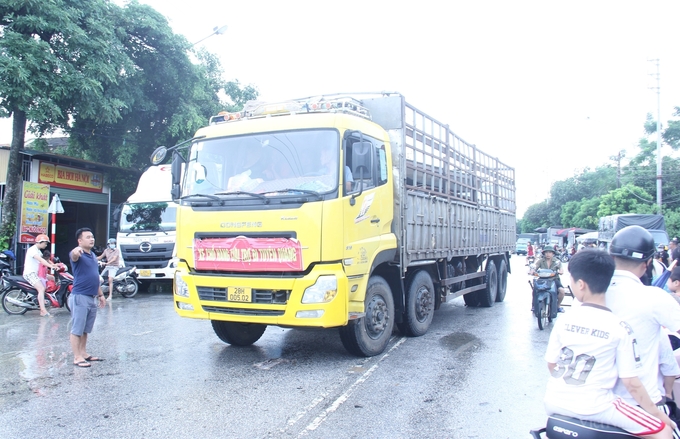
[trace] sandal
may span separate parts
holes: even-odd
[[[81,362],[77,362],[73,363],[73,365],[78,367],[85,368],[91,367],[91,364],[86,361],[79,361]]]
[[[93,356],[89,356],[85,358],[85,361],[89,362],[94,361],[104,361],[104,359],[102,358],[97,357]]]

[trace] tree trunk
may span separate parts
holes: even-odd
[[[19,194],[22,184],[22,160],[20,152],[24,147],[26,125],[27,121],[25,111],[13,108],[13,131],[7,174],[7,179],[3,203],[2,216],[2,222],[0,226],[0,250],[5,249],[10,247],[16,231],[16,224]]]

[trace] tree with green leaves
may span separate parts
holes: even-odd
[[[173,33],[166,19],[151,7],[133,2],[124,7],[115,23],[123,40],[124,51],[133,63],[133,67],[123,81],[111,85],[110,93],[119,97],[125,102],[120,118],[107,123],[100,123],[75,113],[73,125],[68,130],[72,140],[70,154],[96,161],[126,167],[136,166],[143,167],[148,166],[148,157],[158,145],[170,146],[180,141],[191,137],[197,129],[207,124],[209,117],[228,107],[242,108],[245,101],[257,98],[257,92],[252,86],[241,87],[238,81],[227,82],[223,78],[223,73],[218,57],[205,51],[196,52],[193,60],[191,54],[192,46],[184,37]],[[223,90],[232,102],[226,103],[221,102],[219,95]]]
[[[652,196],[643,189],[634,185],[628,184],[621,188],[613,190],[601,197],[597,213],[598,217],[608,216],[608,215],[629,213],[644,214],[656,213],[656,209],[654,205],[650,203]]]
[[[161,144],[170,145],[192,136],[198,128],[207,124],[208,118],[223,109],[231,110],[240,109],[246,101],[257,97],[257,90],[250,86],[242,87],[237,81],[225,82],[219,60],[207,52],[194,53],[195,61],[191,58],[191,44],[183,37],[173,34],[165,18],[150,7],[133,1],[122,8],[106,0],[49,0],[4,0],[0,5],[0,116],[13,117],[13,133],[4,206],[17,206],[19,189],[22,181],[20,156],[27,124],[30,131],[40,136],[59,128],[70,134],[71,141],[67,155],[124,167],[146,167],[152,150]],[[0,227],[0,248],[14,234],[16,208],[5,208]],[[224,90],[230,101],[221,103],[219,95]]]
[[[2,220],[0,227],[0,246],[8,246],[8,238],[15,233],[16,209],[22,179],[20,151],[24,148],[25,132],[30,120],[30,131],[40,134],[68,125],[70,117],[75,113],[100,123],[113,122],[119,118],[124,103],[116,96],[105,91],[118,82],[133,68],[124,52],[121,39],[112,22],[119,8],[104,0],[90,0],[85,2],[76,0],[5,0],[0,5],[0,107],[4,116],[13,118],[12,137]]]

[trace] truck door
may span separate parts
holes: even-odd
[[[368,274],[373,257],[380,247],[382,233],[390,233],[391,219],[393,209],[392,202],[393,196],[390,185],[387,185],[387,160],[384,143],[355,132],[352,136],[346,138],[344,146],[344,155],[345,165],[342,169],[344,173],[351,172],[351,178],[344,177],[343,193],[345,198],[344,207],[344,240],[345,244],[344,257],[345,261],[352,261],[345,267],[347,275]],[[360,141],[365,144],[370,141],[371,169],[370,174],[353,163],[353,148],[358,147]]]

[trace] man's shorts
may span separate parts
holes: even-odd
[[[119,268],[120,267],[106,266],[108,267],[104,267],[103,272],[102,270],[101,276],[105,278],[108,270],[108,277],[111,278],[115,277],[115,275],[117,272]]]
[[[657,433],[664,429],[665,425],[662,421],[651,415],[641,408],[637,406],[633,406],[627,403],[620,398],[616,398],[607,409],[599,413],[590,415],[582,415],[545,403],[547,414],[559,414],[576,418],[581,420],[602,423],[618,427],[636,436],[644,436]]]
[[[98,297],[80,294],[73,294],[69,296],[72,320],[71,334],[78,336],[91,332],[96,318],[97,310],[97,298]]]
[[[36,273],[31,272],[23,275],[24,279],[33,286],[36,287],[37,283],[38,284],[44,285]]]

